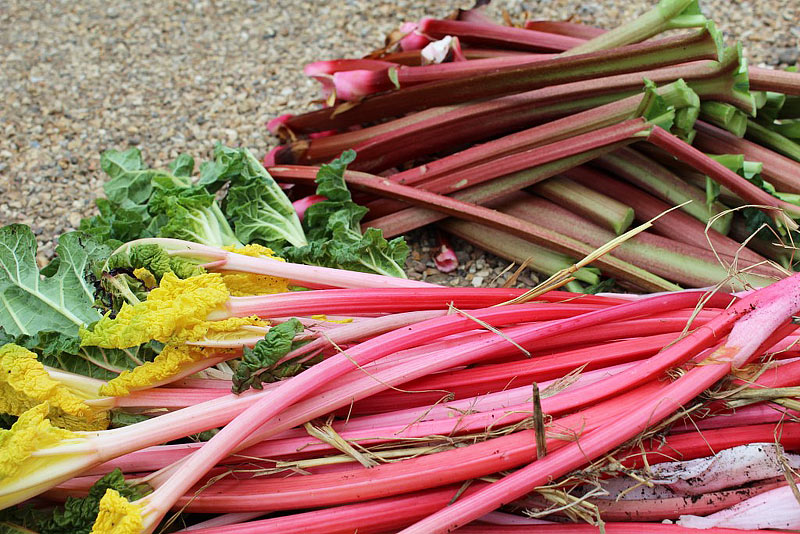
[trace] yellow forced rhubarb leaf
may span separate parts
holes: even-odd
[[[207,321],[200,323],[176,333],[175,341],[196,341],[204,339],[230,339],[242,336],[242,326],[256,326],[265,327],[270,325],[269,321],[264,320],[256,316],[248,317],[231,317],[226,319],[215,321]]]
[[[150,271],[143,267],[134,269],[133,273],[134,277],[138,279],[148,288],[155,288],[158,284],[157,280],[154,274]]]
[[[0,348],[0,412],[18,416],[43,402],[47,402],[50,410],[47,416],[54,425],[71,430],[98,430],[107,428],[108,420],[105,411],[94,409],[85,403],[86,396],[74,391],[66,385],[50,377],[35,353],[15,344],[6,344]]]
[[[130,370],[124,371],[101,387],[101,394],[109,396],[125,396],[136,390],[146,389],[174,379],[181,374],[190,374],[196,371],[194,364],[204,361],[213,354],[222,354],[219,350],[212,352],[208,349],[201,347],[182,344],[171,344],[164,347],[160,354],[151,362],[146,362]]]
[[[0,480],[10,479],[19,476],[24,476],[27,465],[31,463],[27,461],[35,450],[56,446],[61,441],[78,437],[78,435],[70,431],[52,426],[47,417],[51,407],[46,402],[38,405],[21,414],[10,430],[0,429]]]
[[[225,304],[230,295],[221,276],[217,273],[204,274],[183,279],[168,271],[162,278],[160,285],[149,293],[147,300],[132,306],[125,304],[114,319],[107,315],[97,322],[92,330],[82,329],[80,333],[82,345],[93,345],[105,348],[128,348],[153,340],[169,343],[180,330],[191,329],[205,322],[209,313]]]
[[[116,490],[109,488],[99,502],[99,512],[92,529],[91,534],[140,534],[144,529],[141,506],[131,503],[117,492]]]

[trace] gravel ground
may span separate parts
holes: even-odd
[[[51,257],[57,235],[75,228],[81,217],[94,213],[94,198],[101,193],[104,177],[98,166],[101,151],[138,146],[151,166],[163,166],[180,152],[188,152],[199,161],[207,159],[215,141],[246,147],[261,155],[276,142],[263,125],[275,115],[310,110],[319,88],[302,76],[302,65],[313,60],[359,56],[382,45],[384,36],[404,21],[427,16],[443,16],[458,7],[470,7],[470,2],[442,1],[379,1],[353,0],[337,3],[283,0],[110,2],[97,0],[0,0],[0,225],[15,222],[31,225],[40,242],[40,259]],[[793,63],[798,59],[800,32],[800,4],[797,0],[711,1],[702,1],[704,13],[714,19],[729,41],[735,37],[744,41],[746,55],[752,63],[770,65]],[[489,12],[499,20],[504,10],[517,22],[527,14],[532,18],[564,19],[574,15],[580,21],[610,28],[644,11],[652,2],[539,0],[523,1],[493,1]],[[411,276],[454,285],[501,285],[508,275],[498,276],[509,264],[455,240],[462,266],[449,276],[437,272],[430,257],[435,238],[425,230],[410,235],[413,251],[408,264]],[[518,281],[525,286],[535,282],[535,275],[523,275]]]

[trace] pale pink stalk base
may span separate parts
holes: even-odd
[[[458,268],[459,262],[455,252],[452,248],[448,240],[441,232],[437,232],[438,250],[434,258],[434,262],[437,268],[440,272],[447,273],[454,271]]]
[[[786,485],[761,494],[746,500],[729,508],[704,517],[690,516],[681,516],[677,523],[683,526],[698,529],[707,529],[713,527],[726,527],[740,529],[800,529],[800,508],[791,487]]]

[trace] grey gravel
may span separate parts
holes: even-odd
[[[298,113],[311,109],[319,88],[302,75],[302,65],[313,60],[359,56],[382,45],[384,36],[403,22],[425,16],[443,16],[458,7],[470,8],[470,2],[440,1],[382,1],[350,0],[335,3],[302,1],[191,1],[109,2],[97,0],[0,0],[0,225],[15,222],[31,225],[40,242],[40,260],[52,256],[56,236],[76,227],[81,217],[94,213],[93,199],[102,192],[104,177],[98,166],[101,151],[138,146],[151,166],[164,166],[179,153],[188,152],[198,160],[207,159],[215,141],[250,148],[260,154],[276,143],[263,126],[268,120],[282,113]],[[797,61],[800,20],[797,0],[734,2],[715,0],[703,2],[703,11],[713,18],[729,40],[736,36],[744,41],[746,54],[755,64],[776,65]],[[462,264],[450,276],[438,272],[432,261],[436,241],[430,231],[422,230],[409,236],[414,248],[408,264],[410,277],[457,285],[501,285],[511,272],[498,276],[509,264],[455,240]],[[534,0],[524,1],[493,1],[489,13],[499,20],[504,10],[516,22],[529,18],[564,19],[572,16],[584,22],[610,28],[644,11],[651,2]],[[532,285],[536,278],[527,273],[518,280],[520,285]]]

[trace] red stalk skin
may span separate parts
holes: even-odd
[[[674,461],[686,461],[716,454],[718,451],[751,443],[766,443],[778,441],[786,450],[800,450],[800,423],[788,422],[781,422],[776,424],[763,424],[704,430],[702,432],[694,431],[651,438],[644,441],[644,450],[637,446],[615,455],[625,468],[634,469],[643,468],[646,464],[653,465],[660,463]]]
[[[630,121],[620,121],[617,117],[624,114],[630,116],[642,100],[642,94],[637,94],[630,97],[569,116],[482,144],[470,148],[438,160],[392,175],[390,180],[406,185],[426,183],[438,178],[449,176],[458,171],[468,170],[479,164],[491,163],[498,158],[510,155],[525,150],[549,144],[574,135],[584,134],[592,130],[599,131],[598,128],[608,127],[612,124],[624,124]],[[597,145],[601,146],[608,143],[602,142]],[[592,126],[581,126],[588,124]]]
[[[325,381],[334,380],[352,367],[354,361],[361,366],[382,356],[381,350],[400,350],[406,346],[417,345],[426,337],[439,338],[452,332],[453,328],[467,321],[471,324],[471,320],[456,315],[423,322],[404,329],[380,336],[349,351],[349,358],[331,358],[294,377],[273,391],[266,402],[258,402],[250,406],[186,461],[177,470],[158,491],[171,495],[189,490],[187,481],[196,482],[200,477],[188,477],[184,473],[195,467],[199,460],[204,465],[217,462],[248,438],[257,428],[273,418],[289,405],[307,396],[312,388],[325,376]],[[562,332],[577,330],[612,320],[635,316],[658,305],[674,309],[683,307],[687,301],[695,300],[698,295],[688,292],[683,292],[644,299],[544,325],[518,338],[525,344],[534,343],[536,339]],[[597,396],[613,395],[650,376],[657,371],[663,371],[673,353],[681,354],[675,347],[685,350],[699,343],[706,343],[718,333],[722,335],[725,331],[725,320],[720,320],[718,328],[698,331],[649,361],[637,371],[619,379],[615,376],[612,384],[605,388],[598,388]],[[230,511],[253,511],[240,495],[233,501],[229,500],[241,486],[225,490],[223,481],[204,493],[213,502],[213,506]],[[487,467],[486,461],[498,460],[503,464],[500,469],[509,468],[508,462],[520,462],[530,457],[531,435],[523,446],[518,456],[504,449],[500,459],[497,454],[487,455],[485,443],[469,447],[471,453],[478,449],[483,462],[479,462],[481,469],[493,469],[483,474],[497,470],[495,466]],[[378,487],[373,476],[386,468],[392,473],[392,465],[399,466],[400,471],[410,465],[417,466],[417,460],[423,465],[431,461],[429,456],[412,460],[411,464],[402,462],[377,467],[366,473],[370,490],[400,493],[431,486],[417,486],[405,487],[396,480],[391,481],[388,488]],[[576,395],[565,392],[562,400],[561,395],[545,399],[549,414],[583,405],[591,400],[585,393]],[[500,308],[493,308],[484,313],[477,311],[472,314],[491,324],[490,316],[500,317],[518,315],[519,310],[504,310]],[[293,479],[282,480],[283,486],[272,493],[276,499],[285,499],[292,490],[288,486]],[[457,465],[456,481],[483,475],[473,475],[460,460]],[[343,497],[339,488],[332,494],[326,492],[324,499],[334,499],[318,505],[339,503]],[[189,504],[190,509],[202,506],[206,500],[201,496],[189,503],[179,499],[180,505]],[[257,505],[263,509],[277,509],[275,504],[265,503],[263,494]],[[292,506],[308,506],[308,499],[304,497],[305,504],[298,502],[297,496],[291,496]],[[281,418],[279,414],[275,419],[274,433],[284,429],[280,426]],[[413,484],[426,483],[418,477],[412,477],[406,481]],[[238,439],[223,441],[234,431]],[[435,485],[446,484],[454,480],[436,480]],[[311,477],[302,477],[303,486],[307,485]],[[302,495],[309,496],[308,488],[304,487]],[[260,436],[265,439],[269,435],[261,430]],[[464,449],[448,451],[441,454],[457,452]],[[435,457],[434,462],[441,467],[439,460]],[[642,387],[638,390],[650,391],[647,387]],[[359,493],[358,499],[368,498]],[[369,494],[373,497],[384,496],[380,494]],[[325,406],[326,411],[336,406]],[[494,444],[490,443],[489,450],[493,450]],[[226,506],[237,506],[235,510]],[[292,427],[299,421],[292,421]],[[214,453],[205,452],[210,448]]]
[[[332,381],[351,370],[354,363],[363,365],[394,351],[417,346],[426,339],[436,339],[468,328],[475,320],[458,315],[429,320],[376,337],[348,351],[348,355],[325,360],[276,387],[268,396],[252,404],[232,420],[217,434],[176,468],[154,493],[144,498],[150,500],[164,496],[161,505],[173,503],[202,477],[203,473],[248,440],[265,423],[272,421],[273,425],[267,430],[262,429],[259,434],[262,439],[303,422],[298,420],[283,420],[282,411],[308,396],[321,384]],[[664,307],[680,308],[687,301],[697,299],[695,294],[684,292],[645,299],[563,320],[555,321],[520,335],[520,339],[524,344],[561,332],[576,330],[611,320],[636,316],[660,302]],[[473,315],[489,323],[517,320],[521,310],[528,313],[526,305],[476,310]],[[569,394],[560,408],[586,402],[586,396],[575,400]],[[629,386],[629,381],[621,380],[615,384],[624,389]],[[620,390],[610,386],[601,392],[611,394]],[[319,415],[338,407],[330,404]]]
[[[624,199],[625,203],[634,209],[636,221],[646,222],[661,215],[653,224],[653,231],[671,239],[705,249],[711,246],[723,257],[730,260],[737,256],[741,259],[751,263],[760,263],[768,260],[733,240],[711,228],[706,231],[706,226],[693,217],[679,210],[667,211],[673,207],[636,187],[618,180],[599,170],[585,166],[579,166],[563,173],[563,175],[597,191],[619,199]]]
[[[531,52],[488,48],[475,48],[471,47],[462,49],[463,54],[467,60],[481,59],[525,54],[529,54]],[[404,51],[394,52],[380,56],[381,60],[409,66],[418,66],[422,65],[420,50],[408,50]]]
[[[288,510],[335,505],[375,498],[381,498],[477,478],[524,464],[536,458],[533,430],[523,430],[508,435],[426,456],[421,456],[398,462],[380,465],[369,469],[352,470],[344,473],[329,473],[279,479],[219,480],[201,492],[194,491],[202,487],[203,481],[176,502],[176,507],[186,507],[186,511],[203,513],[240,512],[263,510]],[[582,429],[593,428],[607,417],[618,416],[621,412],[620,408],[601,411],[593,407],[558,421],[565,427],[577,432]],[[651,383],[621,397],[625,399],[641,398],[641,391],[652,392],[659,390],[657,383]],[[547,439],[548,451],[554,451],[567,444],[563,439]]]
[[[353,188],[409,202],[448,215],[452,215],[462,219],[474,221],[510,233],[565,254],[587,256],[595,250],[579,242],[554,233],[515,217],[509,216],[481,206],[449,197],[398,184],[372,175],[350,171],[345,171],[345,180]],[[659,291],[676,289],[675,285],[648,272],[609,256],[598,258],[595,263],[610,275],[629,280],[646,291]],[[303,180],[313,179],[315,167],[273,167],[269,169],[273,176],[280,179]],[[617,148],[613,145],[606,148],[610,150]],[[485,197],[491,197],[493,193],[487,193]],[[642,120],[642,129],[647,124]]]
[[[710,176],[716,181],[729,189],[747,203],[774,207],[782,210],[792,217],[800,217],[800,209],[796,206],[780,200],[764,191],[691,145],[659,127],[654,126],[649,137],[648,141],[671,154],[701,172]],[[774,211],[767,210],[766,214],[773,218],[777,217]]]
[[[554,54],[527,54],[480,59],[407,67],[387,66],[381,69],[347,70],[340,71],[332,77],[338,97],[342,100],[357,101],[368,95],[393,89],[397,87],[403,88],[436,81],[474,76],[504,68],[520,67],[540,61],[554,59]],[[394,69],[395,79],[390,77],[390,69]]]
[[[565,352],[560,354],[532,358],[527,360],[485,365],[463,370],[435,374],[403,384],[403,390],[419,392],[412,395],[394,390],[386,390],[354,404],[347,412],[357,415],[379,413],[416,406],[430,405],[440,400],[447,390],[455,400],[503,390],[525,384],[559,378],[578,368],[588,371],[637,360],[653,355],[676,338],[676,334],[668,333],[645,338],[637,338]]]
[[[706,31],[700,31],[684,35],[606,50],[538,62],[526,67],[510,68],[474,77],[438,81],[367,97],[354,107],[350,105],[315,111],[289,118],[286,125],[297,134],[334,129],[343,129],[353,125],[405,114],[420,109],[444,105],[449,105],[520,92],[546,86],[596,78],[610,73],[621,74],[666,66],[689,61],[718,59],[718,53]],[[682,50],[687,52],[693,48],[698,49],[692,56],[665,53],[665,50]],[[629,59],[629,64],[622,68],[614,64],[616,60]]]
[[[715,154],[743,154],[746,160],[753,161],[763,162],[762,176],[780,191],[794,193],[800,193],[800,163],[775,152],[756,143],[737,137],[729,132],[702,121],[696,121],[694,127],[697,133],[693,143],[698,149]]]
[[[750,90],[759,91],[768,91],[781,93],[789,95],[800,95],[800,73],[774,69],[750,66],[748,72]]]
[[[724,528],[717,527],[701,530],[676,525],[640,522],[609,522],[604,524],[604,529],[607,534],[775,534],[775,530],[747,530]],[[599,531],[598,527],[584,523],[571,523],[565,524],[518,526],[496,526],[467,525],[457,530],[460,534],[597,534]]]
[[[535,20],[530,20],[525,22],[525,29],[535,30],[543,32],[550,33],[572,37],[585,41],[603,34],[606,30],[583,24],[567,21]]]
[[[704,327],[684,338],[647,362],[663,358],[664,354],[675,353],[671,363],[678,366],[733,330],[727,341],[704,360],[707,364],[693,367],[675,381],[662,386],[657,393],[648,392],[635,404],[635,408],[606,421],[603,425],[583,433],[579,439],[518,470],[470,497],[466,498],[402,531],[403,534],[437,534],[451,531],[506,503],[516,500],[535,488],[580,467],[620,445],[673,413],[729,373],[734,364],[738,367],[745,365],[766,342],[768,348],[773,345],[777,334],[785,335],[792,315],[800,309],[800,273],[751,294],[736,303]],[[614,405],[616,401],[610,400],[596,406]],[[628,377],[614,376],[615,381],[621,382]]]
[[[431,289],[423,288],[410,288],[401,290],[381,288],[371,289],[367,292],[357,289],[327,289],[323,291],[287,293],[246,297],[231,297],[227,305],[229,312],[238,316],[256,315],[278,317],[290,315],[329,314],[344,314],[357,310],[361,313],[393,313],[437,309],[447,309],[452,305],[461,309],[472,309],[494,306],[523,295],[526,289],[486,288],[458,288],[436,287]],[[615,304],[607,298],[556,291],[537,297],[538,301],[555,302],[577,299],[575,304]]]
[[[533,129],[514,136],[514,141],[508,138],[508,144],[516,145],[517,150],[512,153],[508,151],[497,153],[492,160],[478,163],[445,175],[438,174],[432,167],[432,175],[405,173],[400,177],[394,174],[390,180],[406,185],[415,185],[435,193],[448,194],[485,182],[494,178],[586,152],[593,149],[609,146],[627,140],[641,132],[643,128],[648,128],[646,119],[639,117],[565,138],[555,132],[563,130],[557,122],[551,122],[535,129],[538,135],[533,135]],[[542,141],[548,133],[555,136],[555,142],[542,145]],[[527,143],[521,144],[518,139],[528,139]]]
[[[457,106],[455,110],[437,114],[434,108],[402,118],[320,140],[301,140],[280,148],[280,157],[274,161],[280,164],[310,164],[330,161],[345,149],[352,148],[360,155],[350,167],[354,170],[376,172],[422,156],[465,143],[472,143],[528,126],[534,122],[544,122],[562,117],[597,105],[595,99],[586,104],[585,99],[605,95],[611,101],[639,92],[644,77],[659,85],[681,78],[688,82],[719,76],[719,70],[705,62],[695,62],[649,71],[610,76],[571,83],[556,85],[476,103]],[[574,100],[570,107],[563,104]]]
[[[440,39],[448,35],[457,36],[462,42],[479,45],[520,50],[561,52],[584,43],[584,39],[527,29],[517,28],[495,24],[483,24],[475,22],[423,18],[420,22],[419,31],[436,38]]]
[[[195,530],[195,534],[307,534],[311,532],[315,534],[351,534],[355,531],[361,534],[382,533],[404,527],[446,505],[456,497],[473,493],[487,483],[475,481],[460,495],[461,485],[453,485],[381,499],[266,519],[222,527]]]

